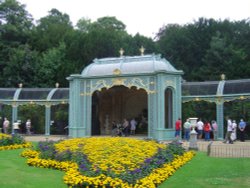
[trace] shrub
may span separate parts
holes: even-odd
[[[185,153],[185,149],[183,148],[181,143],[177,141],[172,141],[174,142],[169,143],[166,151],[172,153],[174,155],[183,155]]]
[[[53,141],[40,141],[38,144],[37,149],[40,153],[40,158],[45,159],[54,159],[55,157],[56,152],[54,144],[57,142]]]
[[[5,146],[17,144],[24,144],[25,142],[24,138],[20,135],[15,134],[11,136],[7,135],[9,136],[1,136],[0,142],[0,146]]]

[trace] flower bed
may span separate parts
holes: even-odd
[[[25,140],[19,135],[12,135],[4,134],[0,133],[0,151],[3,150],[10,150],[15,149],[28,148],[32,146],[33,145],[29,142],[25,142]]]
[[[169,145],[160,144],[154,141],[149,141],[126,138],[96,138],[81,138],[73,139],[57,142],[39,142],[37,150],[25,150],[21,155],[28,158],[27,163],[28,165],[46,168],[52,168],[65,171],[64,182],[71,187],[144,187],[155,187],[163,182],[179,168],[194,157],[194,152],[186,152],[177,142]]]

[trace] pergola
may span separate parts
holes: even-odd
[[[157,121],[162,123],[160,127],[149,127],[148,136],[155,135],[158,139],[168,138],[170,138],[174,130],[174,126],[164,126],[164,123],[172,124],[164,120],[164,106],[162,101],[165,89],[170,86],[174,103],[173,108],[171,121],[174,124],[175,119],[181,116],[181,111],[178,107],[179,101],[183,103],[191,101],[197,102],[202,101],[210,102],[216,104],[216,120],[218,124],[218,138],[223,140],[224,134],[224,103],[236,100],[246,100],[250,98],[250,79],[230,80],[226,80],[224,75],[220,81],[188,82],[182,82],[179,87],[175,80],[179,80],[181,72],[176,71],[165,59],[153,55],[153,56],[122,57],[116,58],[95,60],[94,64],[90,65],[92,68],[95,66],[99,68],[100,73],[107,73],[111,70],[110,75],[104,77],[96,75],[86,75],[86,71],[90,72],[89,66],[81,75],[74,75],[70,77],[71,88],[59,88],[57,83],[56,88],[23,88],[21,83],[18,88],[0,88],[0,104],[5,105],[10,105],[12,108],[12,125],[18,118],[18,107],[22,105],[33,104],[45,106],[45,135],[50,135],[51,115],[51,107],[54,105],[65,104],[69,104],[69,110],[71,114],[69,126],[73,123],[75,125],[70,127],[71,137],[86,136],[91,136],[90,131],[91,127],[90,110],[93,106],[90,104],[95,101],[90,100],[92,95],[101,93],[102,88],[110,89],[115,86],[124,86],[128,88],[135,86],[137,89],[142,89],[145,91],[143,95],[136,93],[139,97],[147,96],[148,100],[147,106],[149,107],[149,123],[153,126]],[[149,60],[154,67],[156,72],[135,72],[134,65],[138,65],[136,70],[146,69],[149,64]],[[78,133],[85,127],[76,127],[84,121],[88,128],[88,132]],[[162,69],[159,65],[155,66],[155,63],[159,63],[167,67],[168,72]],[[79,101],[69,101],[70,92],[73,97],[79,99]],[[156,112],[160,108],[160,117]],[[130,62],[134,66],[128,66]],[[128,72],[124,74],[126,67]],[[91,69],[96,73],[97,69]],[[104,69],[104,67],[109,67],[109,69]],[[115,110],[111,113],[116,114]]]
[[[18,120],[18,107],[22,105],[34,104],[39,105],[45,106],[45,135],[50,135],[51,113],[51,106],[54,105],[64,104],[68,103],[69,93],[69,89],[67,88],[58,88],[59,84],[58,85],[57,83],[55,88],[23,88],[21,83],[20,85],[19,83],[19,88],[0,88],[0,104],[5,105],[10,105],[12,108],[12,123],[13,125],[14,121]],[[14,131],[12,126],[12,133]]]
[[[226,80],[222,79],[221,81],[190,82],[182,82],[182,103],[193,101],[196,102],[202,101],[211,102],[216,104],[216,119],[219,127],[218,134],[218,138],[222,139],[224,134],[223,123],[224,125],[224,103],[227,102],[237,100],[245,100],[250,98],[250,79],[232,80]],[[24,88],[20,87],[18,88],[0,88],[0,104],[6,105],[10,105],[12,108],[12,123],[18,119],[18,107],[21,105],[34,104],[41,105],[45,106],[45,135],[50,135],[51,109],[51,105],[65,104],[69,103],[69,88]]]
[[[223,74],[220,81],[216,81],[194,82],[183,82],[182,85],[182,103],[188,102],[191,101],[204,101],[211,102],[216,104],[216,118],[218,126],[218,137],[219,139],[223,139],[224,131],[223,127],[224,121],[224,103],[236,100],[245,100],[250,98],[250,79],[232,80],[225,80],[225,76]]]

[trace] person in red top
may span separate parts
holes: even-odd
[[[209,141],[210,140],[210,136],[211,126],[209,122],[207,120],[204,126],[205,137],[205,141]]]
[[[178,138],[180,137],[181,126],[182,124],[181,118],[180,118],[176,121],[175,126],[175,137]]]

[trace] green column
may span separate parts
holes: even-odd
[[[46,105],[45,108],[45,134],[46,136],[50,135],[50,131],[51,117],[51,105]]]
[[[82,93],[81,94],[80,81],[79,79],[75,79],[71,81],[70,82],[70,103],[69,122],[69,136],[72,137],[80,137],[84,135],[82,117],[83,119],[83,115],[84,115],[82,111],[83,107],[81,107],[85,104],[82,104],[82,98],[84,98],[86,94],[84,91],[84,89]]]
[[[14,134],[13,123],[18,120],[18,108],[17,104],[13,104],[12,107],[12,126],[11,124],[12,128],[12,134]]]
[[[216,116],[218,128],[218,139],[223,140],[224,138],[224,102],[220,102],[222,101],[216,103]]]
[[[148,138],[156,138],[156,136],[155,132],[157,128],[157,111],[156,94],[156,90],[155,86],[156,86],[155,82],[155,78],[154,77],[150,77],[148,83],[149,81],[149,91],[147,92],[148,106]]]
[[[156,105],[155,98],[156,94],[154,93],[148,93],[148,137],[151,138],[155,138],[155,130],[157,127],[156,128],[157,123],[156,122],[156,117],[157,119],[156,114],[157,114],[155,108],[156,110],[155,105]]]
[[[92,96],[90,93],[87,97],[86,95],[86,109],[85,107],[86,114],[85,112],[86,116],[86,119],[85,124],[86,122],[85,126],[86,130],[85,132],[85,136],[91,136],[92,132],[91,134],[91,128],[92,124],[91,120],[92,114]]]
[[[157,75],[157,108],[156,106],[157,112],[157,129],[164,129],[165,127],[165,95],[163,85],[163,76],[161,75]]]

